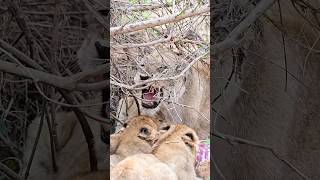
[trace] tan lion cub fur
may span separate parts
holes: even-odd
[[[117,163],[121,160],[128,156],[140,153],[152,153],[152,143],[155,139],[157,134],[157,129],[158,127],[154,119],[150,118],[146,116],[138,116],[130,119],[125,124],[123,129],[120,133],[111,135],[110,140],[110,155],[111,153],[110,160],[110,169]]]
[[[111,180],[120,180],[124,179],[129,180],[134,180],[138,179],[143,180],[151,179],[156,180],[160,180],[164,179],[171,180],[186,180],[201,179],[196,176],[194,167],[196,151],[196,148],[199,140],[194,130],[185,125],[180,124],[176,125],[172,125],[164,127],[160,131],[160,136],[154,146],[153,154],[138,154],[128,157],[116,165],[111,171]]]

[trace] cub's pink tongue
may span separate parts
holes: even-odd
[[[150,100],[155,100],[155,94],[150,92],[146,93],[144,93],[143,97],[145,98],[143,99]]]

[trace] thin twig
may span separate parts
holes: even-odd
[[[308,180],[309,178],[302,172],[291,163],[287,160],[282,157],[281,156],[276,150],[269,146],[257,143],[253,141],[248,140],[241,138],[236,137],[229,135],[223,134],[214,129],[214,130],[212,133],[214,136],[227,141],[233,144],[235,143],[239,144],[243,144],[270,151],[274,156],[286,165],[296,173],[303,179]]]
[[[0,172],[3,172],[4,173],[9,177],[15,180],[22,180],[22,177],[20,176],[4,164],[0,162]]]
[[[132,5],[128,7],[117,7],[113,9],[110,9],[116,12],[120,12],[125,13],[123,12],[138,11],[142,11],[151,10],[167,7],[171,6],[168,4],[141,4],[137,5]]]
[[[76,115],[79,121],[88,146],[89,155],[90,165],[90,170],[92,171],[96,171],[97,169],[97,160],[95,148],[94,144],[95,144],[94,136],[93,135],[90,127],[83,113],[77,108],[72,107],[74,108],[72,108],[73,111]],[[59,90],[59,91],[66,101],[70,104],[75,104],[75,101],[73,96],[68,92],[63,90]]]
[[[239,36],[264,13],[267,10],[272,6],[275,1],[276,0],[261,0],[257,5],[244,20],[231,31],[228,35],[226,39],[221,42],[216,44],[211,47],[212,53],[212,55],[217,55],[217,54],[237,45],[238,44]]]
[[[24,175],[24,178],[27,179],[28,179],[29,173],[33,160],[37,146],[41,135],[42,127],[43,129],[43,124],[45,116],[45,111],[46,105],[45,101],[43,104],[41,118],[40,117],[40,122],[37,133],[35,141],[32,149],[31,154],[29,158],[29,161],[28,161]]]
[[[208,52],[206,52],[196,58],[190,63],[188,65],[182,72],[177,75],[169,77],[163,78],[154,78],[143,81],[140,82],[130,86],[131,85],[127,85],[113,81],[110,81],[111,84],[117,86],[122,87],[128,89],[135,89],[135,88],[140,86],[143,85],[153,82],[158,81],[164,81],[175,80],[182,77],[195,63],[202,59],[210,53]]]
[[[138,44],[130,44],[132,43],[126,44],[117,45],[113,46],[111,44],[111,48],[135,48],[142,47],[146,47],[150,46],[149,47],[154,45],[166,42],[170,42],[168,41],[172,40],[172,36],[168,36],[167,38],[162,38],[154,41]]]
[[[286,45],[285,40],[285,34],[282,30],[281,32],[282,39],[283,49],[284,60],[285,66],[285,92],[287,91],[288,79],[288,74],[287,59]],[[283,29],[284,24],[283,26],[283,19],[282,14],[281,5],[279,0],[276,1],[278,1],[278,5],[280,16],[280,20],[281,26]]]
[[[103,26],[106,28],[104,29],[109,29],[109,25],[103,17],[91,6],[88,0],[81,0],[83,1],[85,5],[88,9],[94,16],[99,23]]]

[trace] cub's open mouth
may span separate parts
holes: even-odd
[[[163,96],[163,92],[162,88],[156,88],[153,86],[151,86],[147,88],[142,90],[142,106],[146,108],[150,108],[152,109],[157,107],[160,103]]]

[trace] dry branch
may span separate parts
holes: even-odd
[[[37,145],[38,145],[41,134],[42,128],[43,128],[43,124],[45,116],[45,111],[46,105],[44,102],[43,106],[43,110],[41,115],[40,122],[37,132],[36,138],[34,143],[32,149],[27,165],[26,170],[25,168],[25,173],[24,175],[25,179],[28,179],[30,169],[31,169],[32,164],[33,160],[37,147]]]
[[[77,64],[76,52],[82,42],[87,25],[84,21],[83,14],[92,13],[99,22],[106,26],[105,18],[96,13],[97,11],[93,8],[92,4],[86,7],[83,3],[55,0],[55,2],[36,2],[22,3],[15,1],[6,0],[2,4],[8,6],[4,8],[5,12],[0,9],[2,27],[0,29],[1,34],[4,35],[2,41],[0,38],[0,52],[3,59],[0,60],[0,74],[1,88],[7,88],[10,81],[10,87],[4,91],[1,102],[5,104],[12,89],[17,91],[14,97],[22,95],[24,99],[13,99],[16,101],[12,111],[7,113],[25,112],[28,115],[38,111],[39,107],[34,108],[23,108],[30,104],[37,106],[38,101],[45,100],[51,102],[55,101],[54,97],[56,92],[47,92],[45,84],[49,84],[59,91],[66,90],[83,91],[100,90],[106,88],[109,84],[108,80],[104,80],[94,83],[86,83],[83,81],[92,76],[105,73],[109,70],[108,65],[97,67],[100,69],[73,74],[80,70]],[[89,147],[91,167],[94,170],[96,166],[92,137],[92,133],[84,117],[81,112],[76,110],[82,127]],[[31,95],[29,87],[29,80],[22,80],[27,85],[20,89],[20,84],[14,82],[17,77],[8,74],[12,74],[30,79],[34,82],[36,89],[44,98],[38,97],[29,99]],[[91,105],[80,105],[70,102],[69,93],[71,97],[73,95],[68,91],[67,96],[63,96],[67,103],[72,104],[68,107],[78,108]],[[13,124],[8,126],[23,135],[26,126],[20,129]],[[5,173],[11,179],[17,179],[14,174],[12,175]],[[17,117],[23,123],[28,117]],[[1,164],[0,171],[5,171]],[[34,92],[34,88],[32,85],[30,90]],[[82,97],[89,93],[81,93]],[[61,101],[61,96],[57,101]],[[40,17],[33,15],[41,15]],[[45,88],[41,88],[43,84]]]
[[[237,45],[238,45],[239,37],[242,33],[262,15],[263,15],[263,13],[271,7],[275,1],[276,0],[261,0],[257,5],[243,21],[229,33],[225,40],[221,42],[214,45],[213,44],[212,51],[213,55],[215,55]]]
[[[13,179],[18,180],[22,179],[22,177],[20,176],[5,165],[4,164],[0,162],[0,172],[3,172],[4,173],[9,177]]]
[[[22,13],[32,15],[42,15],[51,16],[55,14],[55,12],[53,11],[47,11],[41,12],[43,11],[39,12],[41,11],[22,11]],[[80,15],[88,13],[90,11],[75,11],[71,12],[60,12],[60,15]]]
[[[27,65],[34,68],[41,70],[43,70],[43,68],[32,59],[25,54],[9,44],[1,39],[0,40],[0,47],[4,49],[20,60]]]
[[[0,71],[5,72],[32,79],[35,82],[41,82],[60,88],[68,90],[86,91],[101,90],[108,86],[109,86],[109,84],[108,80],[103,81],[96,83],[77,83],[78,81],[90,76],[96,74],[97,71],[91,71],[90,70],[91,74],[87,72],[82,72],[69,77],[64,77],[58,76],[44,72],[32,69],[32,68],[23,67],[17,64],[7,62],[3,61],[0,61]],[[103,73],[107,72],[109,70],[108,65],[104,65],[98,68],[98,72]]]
[[[172,36],[168,36],[167,38],[162,38],[154,41],[138,44],[132,44],[130,43],[118,45],[112,46],[111,44],[111,48],[116,48],[114,49],[121,48],[133,48],[144,47],[151,46],[162,43],[169,42],[171,39],[172,41]]]
[[[6,0],[6,2],[8,6],[8,8],[14,16],[19,27],[24,33],[25,37],[26,35],[27,44],[29,47],[29,49],[31,57],[33,57],[34,50],[33,47],[33,36],[29,27],[26,22],[25,17],[21,12],[18,6],[15,2],[15,1],[10,0]]]
[[[168,4],[141,4],[137,5],[133,5],[129,7],[123,8],[125,7],[121,7],[113,9],[113,11],[127,12],[132,11],[139,11],[152,10],[166,7],[170,7],[169,6]]]
[[[165,24],[172,23],[183,20],[183,19],[203,14],[210,11],[210,9],[209,5],[207,5],[195,10],[188,10],[184,13],[179,12],[172,15],[167,16],[145,21],[128,24],[123,26],[113,27],[110,28],[110,35],[115,36],[115,35],[128,33],[145,29]]]
[[[74,112],[78,119],[82,129],[88,148],[89,153],[90,169],[92,171],[96,171],[97,169],[97,160],[95,148],[94,146],[95,142],[94,137],[89,124],[84,115],[78,108],[74,108],[73,106],[72,111]],[[60,93],[69,104],[75,104],[75,99],[70,92],[68,92],[63,90],[59,90]]]
[[[236,143],[240,144],[244,144],[258,148],[267,150],[271,152],[275,157],[281,161],[296,173],[302,178],[306,180],[310,179],[302,172],[287,160],[280,156],[278,151],[269,146],[261,144],[245,139],[236,137],[229,135],[223,134],[219,132],[216,130],[214,130],[213,135],[221,139],[225,140],[230,143],[234,144]]]
[[[161,78],[154,78],[142,81],[133,85],[128,85],[120,83],[114,81],[110,81],[111,84],[117,86],[127,89],[131,90],[149,83],[157,81],[165,81],[174,80],[180,78],[185,75],[186,72],[197,62],[202,59],[207,55],[209,54],[209,52],[205,52],[205,53],[196,58],[189,64],[188,65],[182,72],[177,75],[169,77]]]
[[[109,25],[99,13],[91,6],[88,0],[82,0],[85,5],[88,9],[94,16],[99,23],[103,26],[104,26],[105,29],[109,29]]]

